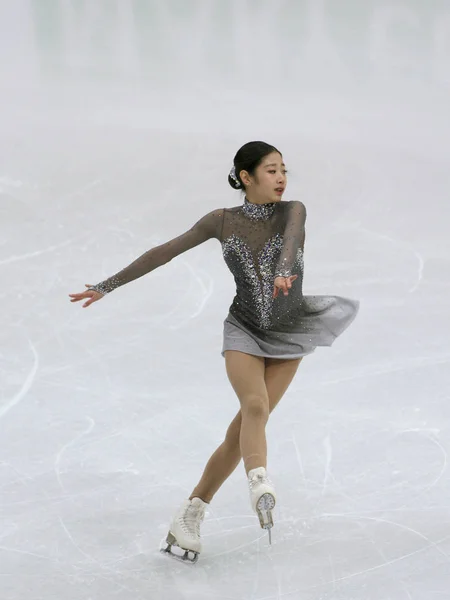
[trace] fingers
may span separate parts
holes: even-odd
[[[291,289],[292,285],[292,282],[296,280],[298,277],[298,275],[293,275],[295,276],[291,276],[287,278],[286,279],[286,285],[288,289]]]
[[[82,300],[89,299],[83,306],[84,308],[88,306],[103,296],[96,292],[87,290],[87,291],[79,293],[69,294],[70,302],[78,302]]]
[[[282,290],[284,295],[288,295],[288,290],[287,283],[285,279],[286,278],[278,277],[275,279],[274,288],[274,299],[278,296],[280,289]]]
[[[73,299],[70,301],[74,302],[82,300],[86,298],[92,297],[93,293],[91,292],[83,292],[81,293],[69,294],[69,297]]]
[[[72,299],[69,301],[73,302],[77,302],[83,299],[82,295],[80,294],[69,294],[69,297]]]
[[[294,275],[286,278],[281,277],[277,277],[275,280],[274,287],[273,298],[277,298],[280,290],[280,288],[283,292],[284,296],[288,295],[289,291],[292,287],[292,282],[298,278],[298,275]]]

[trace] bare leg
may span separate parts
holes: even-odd
[[[216,450],[208,461],[201,479],[189,498],[198,497],[206,502],[210,502],[223,483],[231,474],[235,470],[241,459],[240,439],[242,419],[242,412],[239,411],[228,428],[224,442]],[[295,374],[302,359],[281,360],[265,358],[264,382],[269,401],[269,412],[272,412],[281,399],[288,388]],[[227,351],[225,357],[228,353],[234,351]],[[256,466],[264,466],[262,463]]]
[[[240,352],[233,351],[227,353],[225,358],[227,374],[231,384],[239,400],[241,407],[241,423],[239,445],[246,472],[260,466],[266,466],[267,449],[265,432],[265,428],[269,415],[269,400],[264,377],[265,373],[265,359]]]

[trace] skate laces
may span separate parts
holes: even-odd
[[[186,509],[180,518],[180,523],[184,532],[192,536],[196,537],[200,537],[200,525],[204,518],[205,508],[202,506],[197,506],[191,503],[186,508]]]
[[[260,484],[264,484],[268,485],[272,487],[272,483],[266,475],[262,473],[253,473],[249,479],[249,483],[251,490],[260,485]]]

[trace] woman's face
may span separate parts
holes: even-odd
[[[277,152],[272,152],[264,158],[259,166],[255,170],[254,176],[250,176],[245,172],[243,172],[243,180],[246,186],[246,194],[254,199],[264,202],[280,202],[287,184],[286,168],[281,155]]]

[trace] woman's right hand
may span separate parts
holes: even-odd
[[[81,306],[84,308],[90,306],[91,304],[104,297],[105,295],[93,290],[87,290],[81,293],[69,294],[71,302],[77,302],[85,299],[89,299]],[[92,287],[90,284],[85,284],[87,288]]]
[[[289,291],[292,286],[292,282],[298,278],[298,275],[294,275],[287,277],[279,277],[281,276],[276,277],[274,283],[273,298],[277,298],[280,290],[280,288],[283,292],[284,296],[288,296]]]

